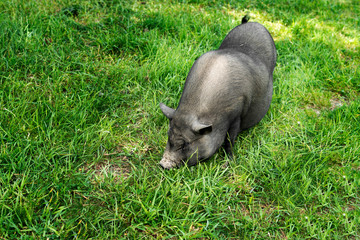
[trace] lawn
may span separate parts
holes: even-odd
[[[359,3],[355,0],[285,1],[177,0],[161,1],[85,0],[81,1],[1,0],[0,8],[0,239],[294,239],[360,239],[360,233],[360,44]],[[238,24],[246,13],[250,14],[251,20],[263,24],[273,36],[278,52],[278,59],[274,74],[274,96],[269,112],[258,125],[240,134],[234,147],[235,156],[227,168],[222,166],[228,159],[222,148],[209,160],[194,167],[164,170],[158,166],[167,141],[168,121],[159,108],[160,101],[175,108],[182,93],[184,81],[195,59],[205,52],[218,48],[225,35]]]

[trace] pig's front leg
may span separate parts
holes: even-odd
[[[229,130],[228,130],[226,139],[225,140],[225,146],[224,146],[226,154],[228,155],[230,159],[233,159],[233,147],[235,140],[237,136],[240,131],[240,125],[241,121],[240,116],[234,120],[230,126]]]

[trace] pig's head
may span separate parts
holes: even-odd
[[[211,141],[212,125],[209,123],[202,123],[194,116],[179,113],[174,109],[168,107],[164,104],[160,102],[160,107],[163,113],[170,121],[170,125],[168,133],[168,141],[160,164],[163,168],[168,169],[181,166],[181,165],[186,164],[190,166],[197,164],[200,160],[206,159],[212,156],[216,150],[216,148]]]

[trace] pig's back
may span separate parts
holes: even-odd
[[[245,54],[228,50],[215,50],[207,53],[201,56],[194,64],[187,78],[182,96],[179,105],[180,111],[191,112],[200,118],[218,118],[219,121],[224,118],[230,121],[234,117],[248,113],[253,114],[253,109],[257,109],[262,115],[266,113],[267,109],[267,100],[265,96],[269,94],[269,91],[272,86],[271,77],[268,73],[265,65],[261,61],[260,63],[255,61]],[[255,122],[260,121],[262,116],[252,116],[247,118],[246,126],[252,124],[248,121]]]
[[[276,50],[274,42],[270,34],[266,28],[260,24],[255,22],[249,22],[240,25],[231,30],[225,38],[222,43],[219,49],[232,49],[246,54],[253,58],[257,58],[261,60],[268,68],[268,70],[272,73],[274,69],[276,61]]]

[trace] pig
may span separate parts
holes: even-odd
[[[229,32],[218,49],[206,53],[196,59],[186,79],[184,87],[178,106],[175,110],[160,102],[160,108],[162,112],[169,120],[168,140],[164,154],[159,164],[162,168],[169,169],[185,165],[191,166],[210,158],[222,145],[231,160],[233,155],[232,147],[237,136],[240,132],[254,126],[264,117],[268,110],[272,99],[273,87],[273,73],[276,63],[277,56],[276,49],[273,39],[267,29],[261,24],[254,22],[249,22],[246,15],[240,24]]]

